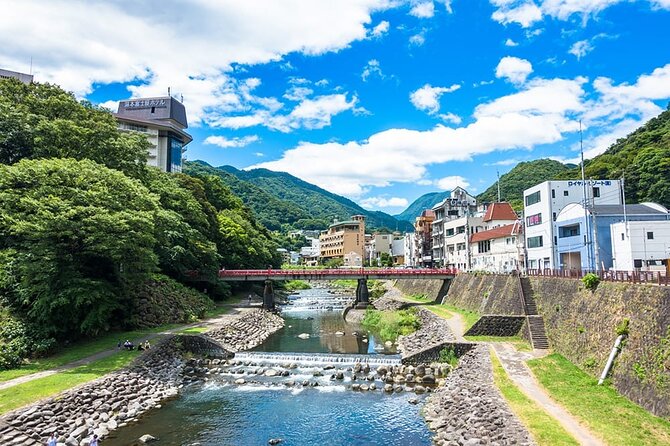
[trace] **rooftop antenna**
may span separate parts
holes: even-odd
[[[33,73],[33,58],[31,55],[30,60],[30,69],[29,74],[32,75]]]
[[[182,104],[184,102],[184,98],[182,93],[180,96]]]
[[[497,194],[498,202],[501,202],[501,198],[500,183],[500,177],[499,170],[497,170],[497,179],[498,177],[497,184]]]
[[[171,87],[168,87],[167,92],[168,92],[168,96],[172,97],[171,96]]]

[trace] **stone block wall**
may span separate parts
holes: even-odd
[[[481,317],[465,334],[467,336],[502,336],[504,337],[515,336],[519,334],[526,320],[525,316],[486,315]]]
[[[402,364],[419,364],[435,362],[439,359],[440,353],[444,348],[453,348],[455,356],[459,357],[463,356],[479,344],[470,343],[448,342],[442,342],[444,343],[437,344],[402,358]]]
[[[553,349],[592,375],[598,376],[604,367],[617,335],[616,331],[626,318],[630,320],[628,338],[616,361],[611,375],[614,386],[624,395],[659,416],[670,417],[670,287],[636,284],[601,282],[595,291],[586,290],[580,280],[557,278],[530,278],[540,314],[544,316],[548,336]]]

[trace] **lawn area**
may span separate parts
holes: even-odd
[[[597,379],[587,374],[559,354],[552,354],[546,357],[528,361],[528,365],[538,380],[552,397],[610,445],[640,446],[645,445],[670,445],[670,422],[653,415],[617,393],[615,389],[608,385],[598,386]]]
[[[91,363],[87,365],[8,388],[0,391],[0,415],[10,411],[84,383],[98,378],[104,375],[127,365],[140,353],[136,351],[121,351],[109,357]]]
[[[181,330],[180,330],[176,333],[185,334],[200,334],[205,332],[211,329],[211,327],[192,327]]]
[[[460,314],[463,318],[465,326],[465,331],[466,331],[479,320],[480,316],[478,313],[463,309],[447,304],[440,304],[432,301],[426,296],[422,294],[414,294],[412,295],[403,295],[405,299],[413,302],[422,303],[422,307],[431,311],[442,318],[448,319],[452,317],[454,313]]]
[[[60,352],[48,357],[34,359],[16,369],[0,371],[0,383],[19,377],[46,370],[52,369],[87,357],[112,348],[116,348],[118,342],[128,339],[137,343],[156,333],[177,328],[187,324],[167,324],[157,327],[148,329],[108,333],[98,338],[82,341],[63,348]],[[225,305],[218,305],[206,314],[206,318],[212,318],[230,311],[230,304],[236,303],[235,299],[225,301]]]
[[[529,342],[519,336],[502,337],[492,336],[465,336],[464,339],[468,341],[477,342],[506,342],[510,343],[514,345],[517,351],[532,351],[532,348]]]
[[[505,371],[495,353],[491,350],[491,358],[493,367],[494,383],[500,391],[512,410],[527,428],[539,446],[580,445],[555,419],[548,414],[538,405],[524,394],[514,383],[509,377]]]

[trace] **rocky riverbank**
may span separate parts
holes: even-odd
[[[478,345],[459,359],[459,365],[447,378],[444,385],[436,390],[428,400],[424,408],[424,415],[430,427],[435,433],[433,442],[438,445],[476,445],[485,444],[508,445],[535,445],[526,429],[516,418],[494,385],[492,368],[488,346]]]
[[[401,353],[403,357],[408,357],[434,346],[448,342],[455,342],[456,338],[445,320],[426,309],[415,306],[420,321],[421,327],[415,332],[405,336],[398,337],[398,349]]]
[[[259,345],[272,334],[280,329],[284,326],[284,321],[280,316],[261,309],[257,309],[246,313],[225,326],[208,331],[206,335],[222,344],[223,347],[232,352],[242,351],[251,349]]]

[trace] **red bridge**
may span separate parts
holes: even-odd
[[[370,268],[344,268],[340,269],[293,269],[239,270],[219,270],[219,278],[228,281],[255,281],[278,280],[329,280],[346,279],[359,280],[380,279],[384,280],[403,279],[423,279],[444,280],[453,279],[458,271],[454,269],[418,269]]]

